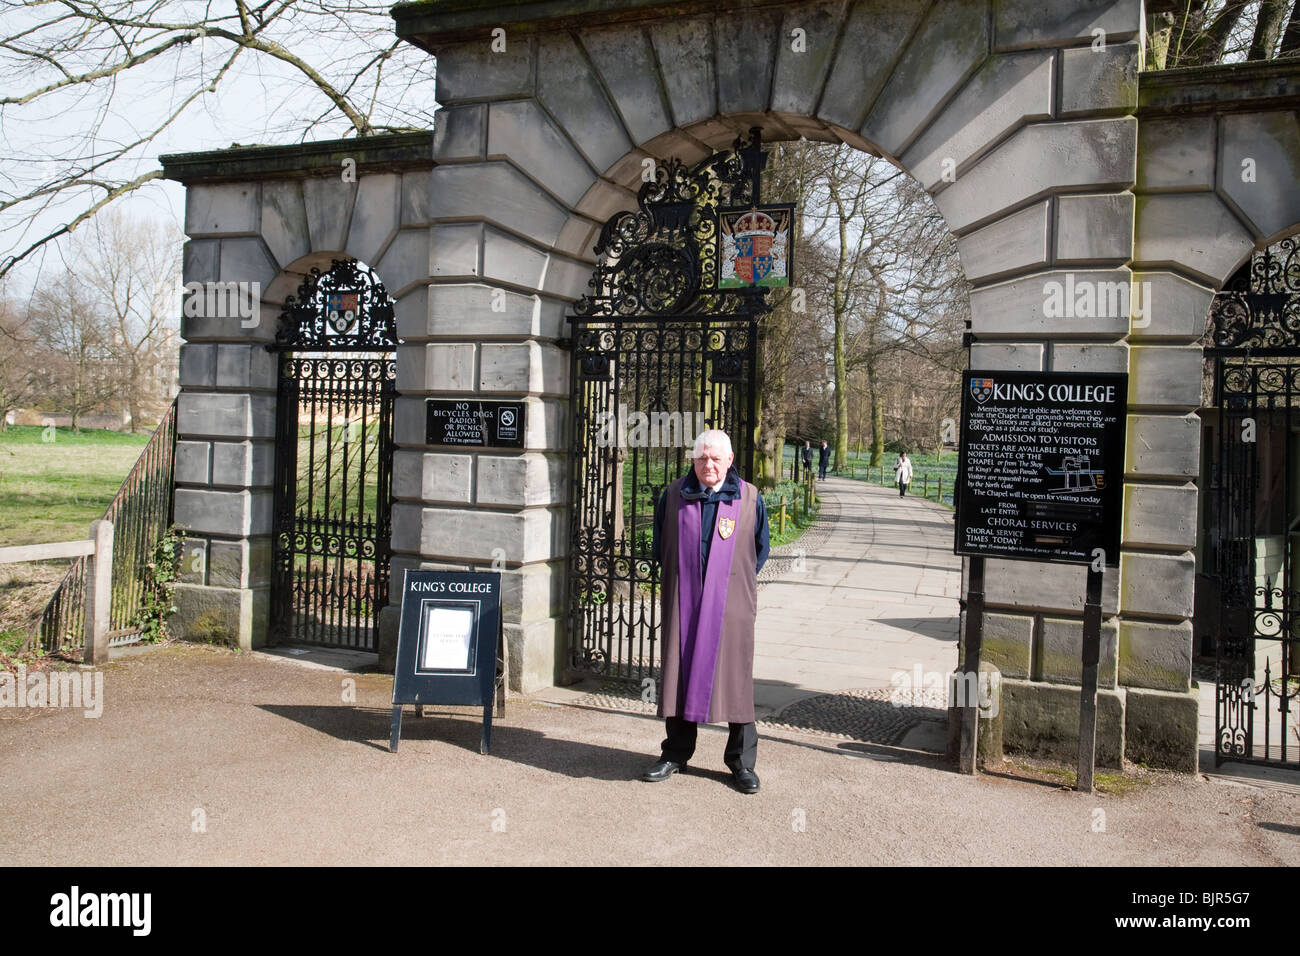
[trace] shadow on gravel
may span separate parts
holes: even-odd
[[[493,719],[491,753],[482,757],[527,765],[571,777],[613,781],[636,779],[659,755],[613,748],[574,741],[514,725],[496,715]],[[391,709],[339,706],[261,705],[261,709],[342,741],[355,742],[387,753],[391,724]],[[432,710],[426,717],[417,717],[409,705],[404,712],[399,756],[403,746],[422,741],[436,742],[478,753],[482,731],[481,708],[467,708],[454,712]]]
[[[1289,824],[1266,822],[1258,822],[1257,827],[1275,832],[1291,835],[1300,835],[1300,826]]]

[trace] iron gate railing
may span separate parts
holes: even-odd
[[[141,631],[138,616],[150,596],[146,570],[158,544],[172,522],[176,403],[174,399],[102,517],[114,524],[109,646],[121,646],[139,642]],[[40,650],[48,653],[61,647],[82,648],[85,642],[84,605],[87,558],[75,558],[43,612],[38,626]]]
[[[280,350],[273,552],[272,639],[374,651],[377,646],[378,615],[387,602],[390,554],[391,477],[395,388],[395,324],[391,300],[373,272],[353,260],[336,260],[327,274],[315,269],[285,307],[275,349]]]
[[[1214,388],[1218,419],[1211,501],[1209,562],[1218,577],[1221,594],[1220,621],[1216,642],[1216,762],[1230,760],[1300,768],[1300,729],[1297,697],[1300,681],[1300,442],[1300,271],[1293,239],[1257,253],[1215,299],[1211,313],[1212,345],[1205,351],[1214,361]]]
[[[569,594],[570,667],[579,672],[635,681],[658,675],[659,570],[651,555],[655,504],[666,485],[687,473],[694,436],[706,428],[722,428],[732,437],[738,470],[746,477],[752,475],[757,321],[746,315],[723,318],[682,317],[621,319],[575,323],[572,374],[574,388],[571,412],[573,427]]]
[[[599,257],[589,294],[575,303],[572,325],[570,552],[567,598],[569,665],[574,673],[637,681],[658,675],[659,571],[652,556],[654,506],[667,484],[686,474],[693,439],[705,428],[722,428],[730,435],[741,477],[751,477],[757,409],[756,366],[760,316],[769,311],[764,286],[790,282],[793,206],[760,206],[760,175],[766,160],[757,128],[746,139],[690,168],[673,159],[660,164],[638,194],[638,209],[616,213],[605,224],[595,251]]]

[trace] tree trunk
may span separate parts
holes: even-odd
[[[1256,26],[1248,55],[1248,60],[1265,60],[1272,59],[1286,18],[1288,0],[1261,0]]]
[[[869,463],[871,467],[878,467],[883,463],[884,432],[883,400],[879,397],[874,384],[870,390],[873,432],[871,446],[871,455]]]
[[[834,394],[836,429],[833,470],[838,471],[845,467],[847,462],[848,419],[848,396],[844,333],[845,316],[837,313],[835,321],[833,352],[834,366]]]
[[[1151,57],[1151,68],[1157,70],[1164,70],[1166,66],[1174,21],[1173,13],[1162,13],[1152,15],[1149,19],[1149,45]]]
[[[1283,36],[1278,56],[1283,57],[1300,55],[1300,2],[1297,2],[1292,11]]]
[[[1228,0],[1223,9],[1200,35],[1194,39],[1189,55],[1190,65],[1212,65],[1221,62],[1227,41],[1250,0]]]

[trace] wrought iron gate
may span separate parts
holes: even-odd
[[[279,351],[272,610],[272,640],[376,650],[378,615],[387,602],[390,549],[391,476],[396,333],[392,302],[374,273],[354,260],[335,260],[327,274],[314,269],[284,307],[274,348]]]
[[[574,673],[635,681],[658,676],[659,570],[652,557],[654,506],[666,486],[687,472],[693,438],[704,428],[722,428],[731,436],[740,475],[751,477],[758,394],[755,386],[759,317],[769,311],[764,288],[725,289],[718,282],[721,239],[718,213],[722,204],[757,206],[763,155],[757,129],[748,140],[689,169],[675,160],[662,165],[638,193],[638,210],[615,214],[605,225],[595,251],[600,258],[590,293],[576,304],[572,321],[572,421],[570,558],[567,594],[569,665]]]
[[[1297,722],[1297,690],[1300,685],[1300,438],[1300,263],[1294,238],[1255,254],[1213,301],[1211,319],[1215,399],[1218,416],[1210,521],[1210,560],[1221,585],[1220,625],[1216,645],[1216,762],[1232,760],[1300,768],[1300,726]]]

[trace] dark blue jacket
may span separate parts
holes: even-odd
[[[719,490],[714,493],[702,487],[692,467],[682,484],[681,493],[683,500],[702,500],[701,533],[701,567],[706,568],[719,501],[731,501],[742,497],[741,479],[734,464],[728,471]],[[770,550],[768,519],[763,498],[760,492],[756,497],[756,522],[755,526],[756,570],[761,570]],[[653,556],[656,561],[662,563],[660,545],[667,495],[667,490],[660,497],[655,509],[653,537]]]

